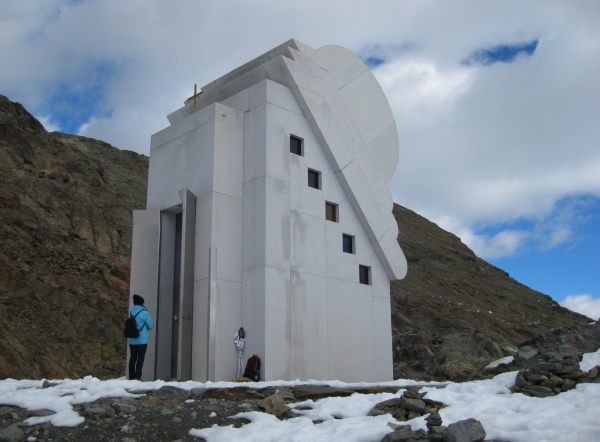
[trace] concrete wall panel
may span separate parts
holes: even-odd
[[[328,324],[327,281],[326,277],[292,271],[290,276],[291,298],[291,347],[292,351],[291,364],[292,369],[290,379],[306,380],[311,379],[329,379],[328,362],[329,357],[328,342]]]
[[[265,213],[265,236],[263,242],[265,249],[265,258],[264,265],[271,267],[289,269],[290,265],[290,186],[288,182],[275,179],[270,177],[266,177],[265,184],[266,196],[264,209]]]
[[[207,278],[194,281],[194,302],[193,325],[192,348],[192,358],[191,379],[200,382],[206,382],[208,378],[207,366],[208,350],[209,305],[208,298],[209,291]],[[206,253],[208,256],[208,249]]]
[[[243,182],[247,183],[258,178],[264,177],[266,173],[266,152],[267,128],[266,124],[267,120],[267,103],[253,108],[245,114],[244,137],[244,149]]]
[[[286,269],[265,267],[265,351],[263,361],[263,380],[290,379],[291,373],[291,304],[290,281],[290,271]]]
[[[290,227],[291,233],[291,257],[290,266],[291,270],[318,275],[327,276],[327,270],[326,219],[303,214],[292,210]]]
[[[266,236],[266,218],[267,214],[265,210],[266,204],[266,176],[244,184],[242,210],[243,215],[242,226],[242,270],[245,270],[264,266],[265,262]]]
[[[392,342],[391,315],[391,307],[389,298],[382,298],[373,296],[372,300],[373,304],[373,333],[374,341],[373,345],[374,353],[374,381],[384,381],[393,379],[393,365]]]
[[[373,328],[373,304],[370,286],[327,278],[328,302],[328,336],[329,358],[329,378],[343,379],[348,382],[375,381],[374,367]],[[359,364],[353,364],[348,361],[364,361]]]

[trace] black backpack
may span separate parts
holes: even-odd
[[[254,355],[249,358],[243,376],[252,380],[256,382],[260,381],[260,373],[261,361],[258,355]]]
[[[135,318],[143,311],[147,309],[144,309],[139,311],[139,312],[132,316],[131,311],[128,318],[126,319],[125,324],[124,334],[125,338],[139,338],[141,330],[138,330]],[[145,322],[141,329],[142,329],[146,326]]]

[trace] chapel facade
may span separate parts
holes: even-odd
[[[168,117],[170,126],[152,136],[146,210],[133,211],[131,291],[145,297],[147,309],[156,320],[156,332],[151,334],[144,370],[144,378],[226,382],[237,377],[238,357],[232,338],[240,326],[246,330],[244,360],[256,353],[262,360],[262,380],[335,379],[352,382],[393,380],[390,292],[390,281],[405,277],[408,264],[397,241],[398,227],[392,213],[393,201],[387,186],[397,167],[399,149],[396,125],[386,97],[371,71],[355,54],[337,45],[314,49],[292,39],[203,87],[201,95],[195,95]]]

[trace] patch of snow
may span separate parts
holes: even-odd
[[[217,416],[216,412],[211,412],[209,416],[210,417],[212,418]]]
[[[588,371],[598,365],[600,365],[600,350],[596,351],[598,352],[584,354],[583,359],[580,363],[580,369],[584,371]]]
[[[485,369],[489,369],[494,368],[500,365],[501,364],[509,364],[513,362],[514,360],[514,356],[509,356],[497,360],[492,362],[485,367]]]

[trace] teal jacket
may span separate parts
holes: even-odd
[[[130,313],[130,316],[135,316],[137,313],[136,320],[136,324],[139,331],[140,329],[140,336],[137,338],[128,338],[128,343],[131,345],[139,345],[148,344],[149,334],[149,330],[152,330],[154,327],[154,323],[146,308],[139,305],[135,305]]]

